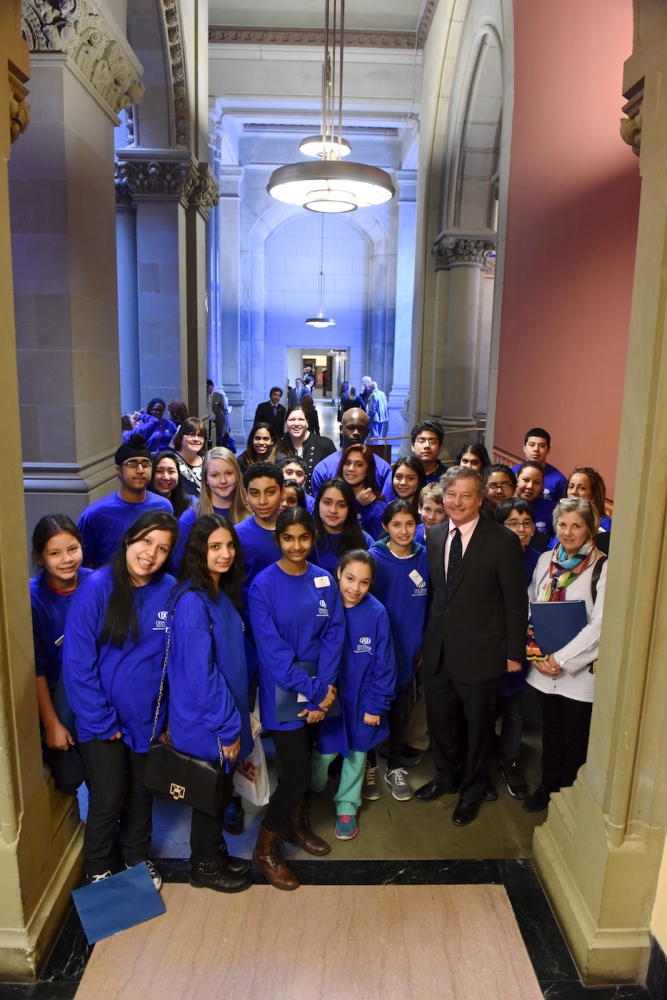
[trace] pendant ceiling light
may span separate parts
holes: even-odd
[[[335,320],[331,318],[325,318],[323,314],[324,288],[323,257],[324,242],[323,241],[324,215],[321,216],[321,247],[320,272],[318,282],[318,315],[307,319],[305,324],[318,328],[324,328],[335,325]]]
[[[384,203],[394,197],[395,191],[389,174],[377,167],[342,160],[351,151],[349,144],[342,136],[342,110],[345,0],[340,0],[341,21],[340,28],[338,99],[338,134],[336,135],[335,112],[335,97],[337,0],[333,0],[333,25],[330,31],[330,0],[325,0],[325,29],[321,124],[321,134],[304,139],[300,147],[301,151],[320,158],[321,162],[304,162],[289,164],[274,170],[267,187],[269,194],[280,201],[323,213],[340,213],[349,212],[361,207],[370,207]]]

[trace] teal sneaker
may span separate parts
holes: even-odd
[[[344,815],[339,815],[336,819],[335,835],[337,839],[346,840],[350,840],[357,836],[358,830],[358,825],[356,820],[356,816]]]

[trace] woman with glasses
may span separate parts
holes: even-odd
[[[174,437],[173,447],[177,457],[184,489],[187,494],[198,498],[201,492],[203,456],[206,440],[206,433],[204,423],[196,417],[189,417],[183,421]]]
[[[135,433],[117,449],[115,456],[116,470],[121,484],[118,491],[95,502],[85,509],[79,518],[78,527],[83,539],[84,565],[96,569],[109,562],[114,555],[123,536],[139,516],[149,511],[161,511],[172,514],[172,506],[168,499],[155,493],[146,491],[152,475],[152,455],[142,434]]]

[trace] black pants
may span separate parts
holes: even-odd
[[[192,810],[190,842],[191,850],[191,863],[207,862],[216,858],[220,850],[225,810],[231,800],[234,789],[233,782],[233,775],[234,767],[229,774],[225,774],[223,796],[220,808],[214,817],[195,809]]]
[[[120,739],[104,740],[95,739],[79,744],[85,766],[90,795],[88,814],[84,836],[84,868],[88,875],[100,874],[113,869],[114,842],[118,831],[123,860],[130,867],[148,859],[151,842],[152,824],[152,795],[146,790],[143,779],[147,754],[135,752]]]
[[[309,724],[293,730],[276,730],[270,731],[276,750],[276,757],[281,769],[281,777],[277,786],[270,799],[263,822],[265,828],[271,832],[281,832],[287,824],[293,807],[307,793],[311,778],[311,756],[319,728],[319,724]]]
[[[571,786],[575,780],[579,769],[586,761],[592,709],[592,702],[581,702],[555,694],[548,694],[538,691],[543,721],[542,746],[542,783],[549,792],[554,792],[563,787]]]
[[[390,770],[401,767],[401,756],[411,709],[414,703],[414,685],[412,681],[407,687],[397,691],[388,711],[389,734],[388,741],[388,756],[387,769]]]
[[[464,684],[450,678],[442,661],[436,673],[424,672],[424,693],[430,742],[437,775],[453,786],[457,782],[462,769],[460,799],[467,803],[476,803],[480,798],[488,777],[488,770],[494,739],[497,702],[502,682],[502,677],[477,684]]]

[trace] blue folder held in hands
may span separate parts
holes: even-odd
[[[588,620],[585,601],[581,600],[558,602],[531,602],[530,607],[532,623],[536,642],[542,652],[546,656],[564,647],[588,624]]]
[[[277,722],[282,723],[304,721],[298,717],[307,707],[307,699],[296,691],[283,689],[276,684],[275,689],[275,709]],[[312,677],[317,677],[318,661],[295,661],[295,665],[306,671]],[[334,717],[339,715],[341,711],[339,699],[337,695],[335,700],[326,713],[327,717]]]

